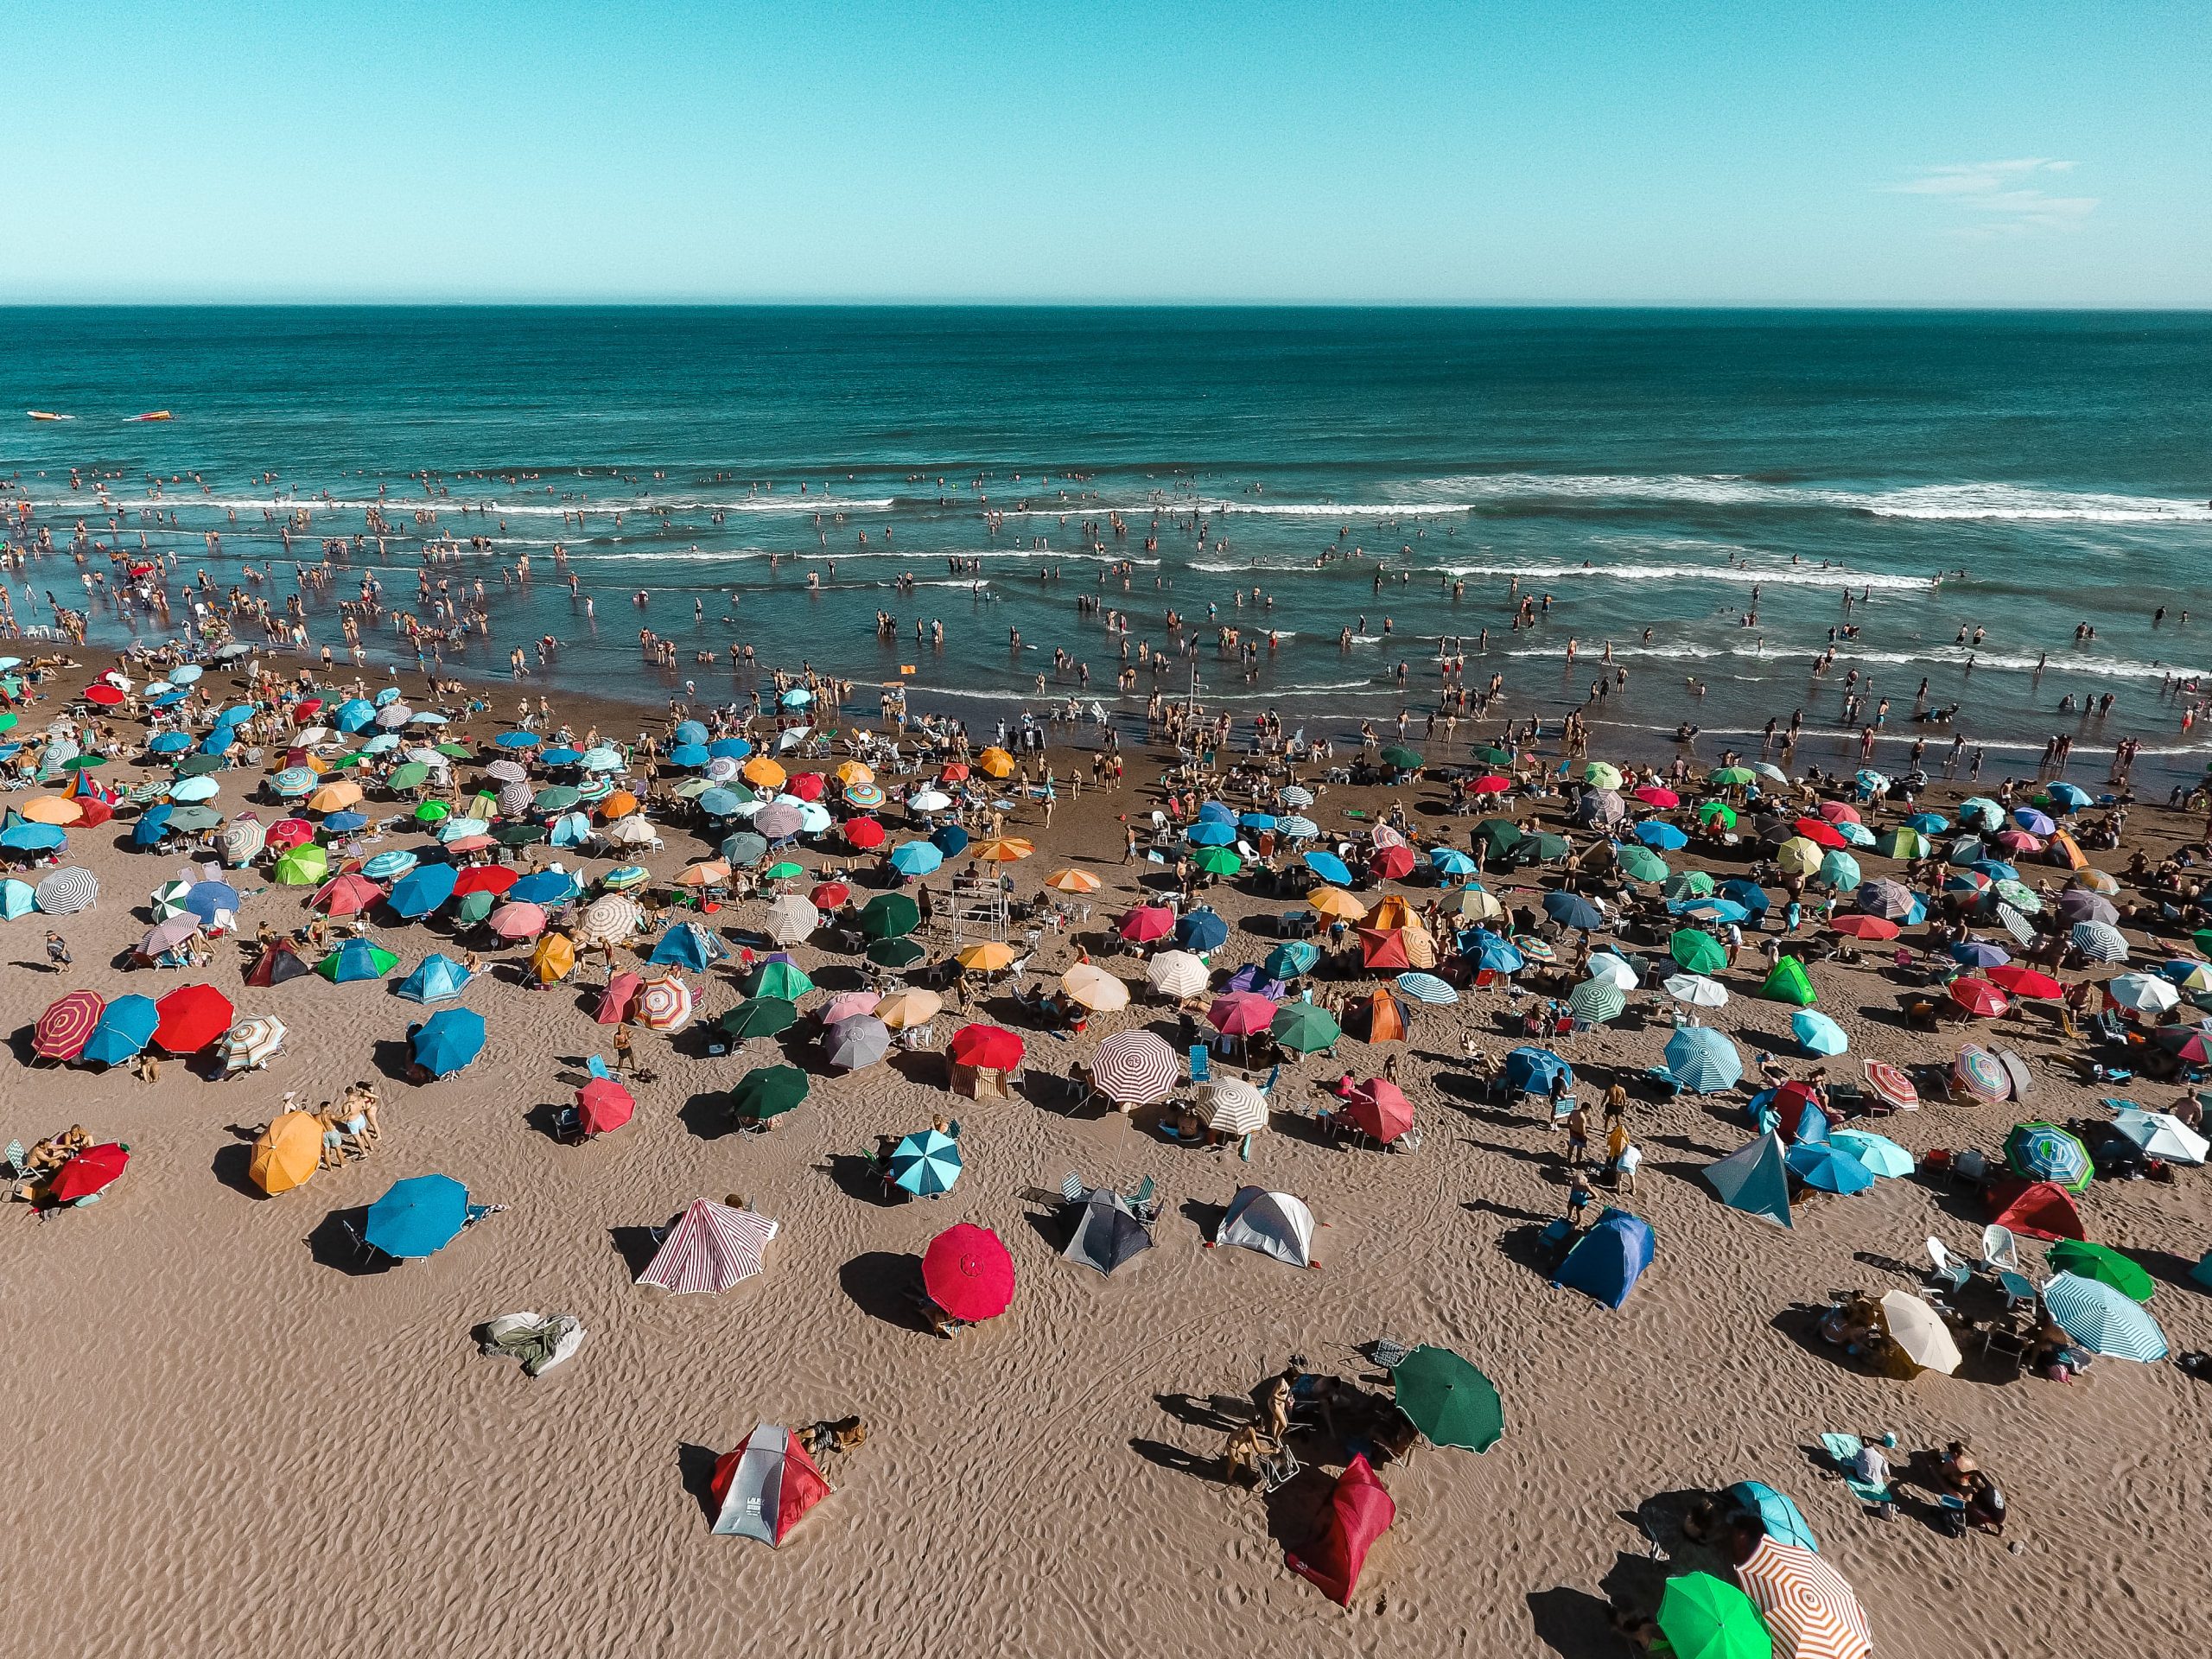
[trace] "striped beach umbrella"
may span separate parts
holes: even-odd
[[[2153,1317],[2119,1288],[2070,1271],[2059,1274],[2043,1285],[2041,1294],[2046,1311],[2072,1341],[2096,1354],[2125,1357],[2148,1363],[2164,1358],[2169,1344]]]
[[[157,923],[187,913],[188,908],[185,901],[194,884],[189,880],[179,879],[164,882],[152,892],[149,901],[150,913]]]
[[[2097,962],[2123,962],[2128,957],[2129,947],[2125,936],[2116,928],[2102,922],[2086,921],[2076,924],[2071,930],[2069,940],[2074,948],[2087,960]]]
[[[1624,1010],[1627,997],[1618,983],[1609,978],[1597,977],[1586,980],[1577,985],[1567,999],[1567,1007],[1577,1018],[1596,1023],[1610,1021]]]
[[[1258,1132],[1268,1128],[1270,1107],[1268,1096],[1252,1084],[1243,1079],[1225,1077],[1212,1079],[1200,1093],[1197,1103],[1198,1115],[1211,1128],[1225,1136],[1236,1137]]]
[[[1685,1087],[1695,1093],[1718,1093],[1733,1087],[1743,1077],[1742,1058],[1727,1035],[1713,1028],[1701,1026],[1679,1028],[1669,1040],[1664,1052],[1668,1071]]]
[[[639,1019],[649,1029],[670,1034],[682,1028],[691,1018],[694,1004],[692,990],[683,979],[673,975],[647,982],[639,992],[637,1004]]]
[[[1822,1557],[1799,1546],[1781,1541],[1770,1535],[1763,1536],[1750,1557],[1735,1570],[1743,1590],[1759,1610],[1775,1639],[1776,1653],[1786,1659],[1859,1659],[1872,1649],[1872,1636],[1863,1608],[1847,1581]]]
[[[1449,1005],[1459,1001],[1459,993],[1451,984],[1432,974],[1416,971],[1400,974],[1395,982],[1402,992],[1419,1002],[1438,1006]]]
[[[280,1051],[288,1032],[283,1022],[270,1014],[243,1017],[233,1024],[222,1039],[220,1052],[227,1074],[255,1069],[265,1064]]]
[[[38,883],[35,890],[36,906],[42,913],[57,916],[76,914],[92,907],[96,901],[100,886],[90,872],[73,867],[54,871]]]
[[[1967,1092],[1981,1099],[1995,1103],[2009,1098],[2011,1092],[2011,1077],[1995,1054],[1976,1045],[1967,1045],[1957,1051],[1951,1067],[1953,1081]]]
[[[667,1233],[652,1261],[636,1282],[654,1285],[675,1294],[716,1294],[763,1271],[765,1246],[775,1236],[778,1224],[756,1211],[695,1198]]]
[[[1867,1060],[1862,1068],[1869,1089],[1876,1096],[1899,1110],[1913,1110],[1918,1109],[1919,1102],[1916,1089],[1908,1076],[1897,1067],[1886,1062]]]
[[[1127,1031],[1113,1033],[1101,1041],[1092,1058],[1090,1071],[1094,1086],[1109,1099],[1124,1105],[1147,1104],[1162,1099],[1174,1086],[1180,1074],[1179,1060],[1174,1050],[1163,1039],[1146,1031]]]
[[[34,1030],[34,1052],[41,1058],[63,1061],[77,1059],[98,1024],[105,1005],[99,995],[88,989],[71,992],[48,1007],[36,1021]]]
[[[2045,1121],[2017,1124],[2007,1135],[2004,1151],[2008,1164],[2016,1173],[2031,1181],[2050,1181],[2077,1194],[2086,1190],[2094,1176],[2094,1166],[2085,1145],[2069,1132]]]
[[[1211,976],[1206,964],[1194,954],[1179,950],[1166,950],[1153,958],[1147,969],[1147,981],[1157,994],[1179,1000],[1201,995],[1206,988]]]

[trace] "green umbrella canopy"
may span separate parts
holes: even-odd
[[[573,787],[567,785],[552,785],[537,791],[533,804],[537,810],[547,812],[564,811],[578,804],[580,798],[578,791]]]
[[[96,754],[79,754],[61,762],[61,769],[67,771],[87,771],[107,764],[106,757]]]
[[[497,904],[496,895],[487,890],[479,890],[462,895],[457,903],[454,912],[456,923],[462,925],[470,925],[480,923],[487,918]]]
[[[1566,838],[1549,832],[1540,831],[1525,838],[1522,849],[1522,856],[1535,861],[1545,862],[1566,857],[1572,852],[1571,845]]]
[[[1662,881],[1669,875],[1669,868],[1663,859],[1648,849],[1634,846],[1622,848],[1616,860],[1623,874],[1630,880],[1640,881]]]
[[[451,810],[443,801],[424,801],[417,806],[413,816],[417,822],[427,824],[435,824],[442,822],[450,816]]]
[[[1471,838],[1492,857],[1502,856],[1516,848],[1523,838],[1522,831],[1510,821],[1503,817],[1483,820],[1474,827]]]
[[[869,944],[864,953],[868,960],[879,966],[895,970],[908,967],[925,959],[928,952],[917,942],[906,937],[878,940]]]
[[[466,747],[448,741],[437,744],[435,747],[436,753],[449,759],[468,759],[471,753]]]
[[[1387,765],[1402,771],[1408,771],[1419,768],[1425,764],[1423,757],[1410,749],[1399,746],[1393,746],[1382,750],[1381,759]]]
[[[394,769],[387,779],[388,787],[397,790],[412,789],[423,784],[429,779],[429,768],[421,762],[407,762]]]
[[[2155,1286],[2148,1273],[2133,1260],[2107,1245],[2063,1238],[2050,1246],[2046,1255],[2047,1266],[2055,1272],[2066,1271],[2107,1285],[2139,1303],[2147,1303],[2153,1296]]]
[[[1319,1006],[1300,1001],[1287,1003],[1278,1010],[1271,1024],[1271,1033],[1281,1046],[1299,1052],[1311,1052],[1331,1046],[1341,1038],[1341,1029],[1336,1019]]]
[[[1398,1408],[1429,1440],[1438,1445],[1485,1451],[1503,1436],[1503,1408],[1496,1388],[1480,1370],[1455,1351],[1424,1344],[1415,1349],[1392,1370]]]
[[[222,757],[210,754],[195,753],[184,756],[176,764],[175,769],[180,776],[193,776],[204,775],[225,770],[226,763]]]
[[[1192,860],[1195,868],[1203,872],[1217,875],[1232,876],[1239,873],[1243,868],[1243,860],[1227,847],[1209,847],[1200,850]]]
[[[805,1071],[787,1064],[756,1069],[745,1076],[731,1091],[732,1104],[737,1116],[763,1121],[792,1110],[808,1096],[810,1084]]]
[[[1666,899],[1674,899],[1709,896],[1714,890],[1714,883],[1710,874],[1701,870],[1690,870],[1669,876],[1662,884],[1662,891]]]
[[[1669,1579],[1656,1617],[1660,1630],[1680,1659],[1773,1659],[1773,1640],[1755,1603],[1738,1588],[1707,1573],[1694,1573]]]
[[[804,971],[789,961],[770,959],[760,962],[741,980],[741,988],[749,997],[769,997],[793,1002],[817,988]]]
[[[798,1011],[791,1001],[773,997],[753,997],[739,1003],[722,1016],[720,1023],[724,1033],[739,1042],[760,1036],[772,1036],[796,1024]]]
[[[1726,967],[1727,951],[1713,936],[1698,929],[1683,928],[1675,931],[1669,942],[1669,954],[1678,964],[1692,973],[1710,974]]]
[[[518,822],[500,824],[494,832],[497,839],[503,844],[509,846],[522,846],[546,840],[550,833],[547,826],[537,823]]]
[[[1738,816],[1734,809],[1723,802],[1710,800],[1700,804],[1696,810],[1700,821],[1708,823],[1717,823],[1724,829],[1732,830],[1738,823]]]
[[[883,893],[871,899],[861,913],[861,925],[863,936],[874,940],[894,939],[912,932],[919,925],[919,909],[913,899],[902,893]]]
[[[784,861],[772,866],[765,874],[767,880],[786,880],[798,878],[805,874],[804,868],[794,861]]]
[[[1515,759],[1513,753],[1493,747],[1477,747],[1473,752],[1476,759],[1493,766],[1510,766]]]
[[[1755,775],[1750,769],[1739,766],[1729,766],[1718,769],[1710,775],[1710,781],[1725,785],[1749,785],[1755,781]]]

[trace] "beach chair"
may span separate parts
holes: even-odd
[[[1188,1052],[1188,1061],[1192,1084],[1195,1086],[1210,1081],[1210,1064],[1209,1049],[1205,1043],[1191,1045]]]
[[[1895,1502],[1894,1490],[1887,1484],[1876,1484],[1861,1479],[1855,1472],[1855,1461],[1864,1445],[1859,1437],[1846,1433],[1823,1433],[1819,1440],[1834,1465],[1835,1470],[1849,1491],[1870,1509],[1885,1512]]]
[[[1132,1213],[1140,1222],[1147,1226],[1156,1224],[1164,1203],[1158,1194],[1154,1179],[1147,1175],[1141,1181],[1136,1188],[1124,1194]]]
[[[1643,1081],[1661,1101],[1671,1100],[1678,1095],[1682,1086],[1681,1080],[1664,1065],[1654,1065],[1648,1068],[1643,1075]]]
[[[579,1109],[573,1105],[557,1109],[553,1115],[551,1131],[554,1139],[560,1144],[578,1144],[588,1139]]]
[[[1993,1178],[1992,1166],[1986,1155],[1977,1149],[1968,1148],[1955,1153],[1950,1160],[1951,1185],[1955,1190],[1962,1185],[1977,1191]]]
[[[1972,1277],[1972,1264],[1954,1258],[1937,1237],[1930,1235],[1926,1240],[1926,1249],[1933,1265],[1928,1281],[1955,1296]]]
[[[2017,1239],[2009,1229],[1997,1224],[1991,1224],[1983,1230],[1981,1263],[1993,1273],[2020,1273],[2021,1266]]]
[[[595,1053],[589,1057],[587,1062],[588,1071],[591,1077],[597,1079],[611,1080],[611,1074],[601,1057]]]
[[[1255,1459],[1255,1465],[1260,1490],[1263,1494],[1271,1495],[1278,1491],[1304,1470],[1290,1447],[1286,1443],[1273,1458],[1262,1455]]]
[[[343,1215],[334,1217],[340,1234],[353,1248],[356,1265],[367,1265],[380,1253],[376,1247],[368,1243],[361,1229]]]
[[[28,1153],[20,1140],[11,1140],[0,1157],[4,1157],[10,1179],[16,1180],[26,1179],[30,1173],[28,1163]]]
[[[1271,1097],[1272,1093],[1281,1077],[1282,1068],[1281,1063],[1277,1062],[1271,1070],[1264,1084],[1260,1086],[1260,1092],[1264,1096]]]
[[[2002,1269],[1998,1272],[1998,1287],[2006,1298],[2006,1314],[2010,1316],[2032,1312],[2037,1305],[2037,1294],[2031,1281],[2020,1273]]]

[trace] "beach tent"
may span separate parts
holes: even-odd
[[[751,1537],[778,1547],[798,1521],[831,1490],[803,1447],[785,1428],[762,1424],[756,1427],[737,1447],[718,1459],[709,1490],[717,1510],[712,1530],[716,1535]]]
[[[1109,1275],[1154,1243],[1149,1230],[1136,1217],[1128,1199],[1119,1192],[1103,1188],[1091,1191],[1085,1198],[1073,1232],[1062,1254],[1066,1260],[1085,1265]]]
[[[757,1212],[701,1198],[693,1200],[665,1236],[652,1261],[636,1282],[658,1286],[672,1293],[719,1293],[763,1270],[763,1249],[777,1232],[778,1223]]]
[[[1785,955],[1778,959],[1762,983],[1759,995],[1768,999],[1789,1002],[1801,1007],[1811,1006],[1816,1000],[1815,994],[1802,963],[1796,957]]]
[[[719,941],[706,929],[693,922],[680,922],[669,928],[651,953],[649,963],[655,965],[672,965],[704,974],[711,963],[725,953]]]
[[[1654,1236],[1647,1223],[1628,1212],[1609,1206],[1568,1251],[1553,1279],[1554,1287],[1579,1289],[1613,1308],[1622,1306],[1643,1272],[1649,1266],[1655,1253]]]
[[[1312,1241],[1316,1223],[1308,1207],[1294,1196],[1255,1186],[1239,1188],[1216,1235],[1216,1247],[1234,1246],[1251,1249],[1296,1267],[1313,1267]]]
[[[277,1115],[252,1143],[248,1162],[248,1178],[268,1196],[275,1196],[305,1184],[320,1167],[322,1148],[321,1127],[315,1114],[303,1111],[289,1111]]]
[[[257,960],[245,982],[250,987],[266,988],[311,975],[314,970],[300,956],[290,939],[280,938],[271,944]]]
[[[1701,1173],[1726,1205],[1751,1214],[1764,1216],[1787,1228],[1792,1226],[1789,1200],[1785,1154],[1778,1136],[1770,1131],[1711,1165]]]
[[[1758,1608],[1774,1637],[1774,1650],[1783,1659],[1858,1659],[1872,1651],[1872,1641],[1865,1612],[1847,1581],[1820,1554],[1769,1535],[1761,1538],[1750,1557],[1734,1570],[1744,1592]]]
[[[1365,1560],[1375,1541],[1389,1529],[1395,1516],[1395,1503],[1363,1456],[1357,1454],[1338,1480],[1331,1499],[1328,1524],[1319,1540],[1304,1548],[1286,1553],[1286,1564],[1293,1570],[1313,1582],[1338,1604],[1348,1606]]]
[[[1988,1189],[1986,1198],[1990,1221],[2015,1233],[2052,1242],[2059,1238],[2086,1239],[2086,1232],[2077,1207],[2063,1188],[2048,1181],[2029,1182],[2014,1179],[1998,1181]]]
[[[396,987],[396,994],[408,1000],[425,1004],[460,995],[467,983],[469,974],[463,964],[441,953],[433,953]]]

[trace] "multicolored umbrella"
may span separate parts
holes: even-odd
[[[2080,1140],[2059,1126],[2043,1121],[2017,1124],[2006,1136],[2004,1151],[2008,1166],[2017,1173],[2030,1181],[2049,1181],[2077,1194],[2087,1189],[2094,1175],[2094,1166],[2087,1148]]]

